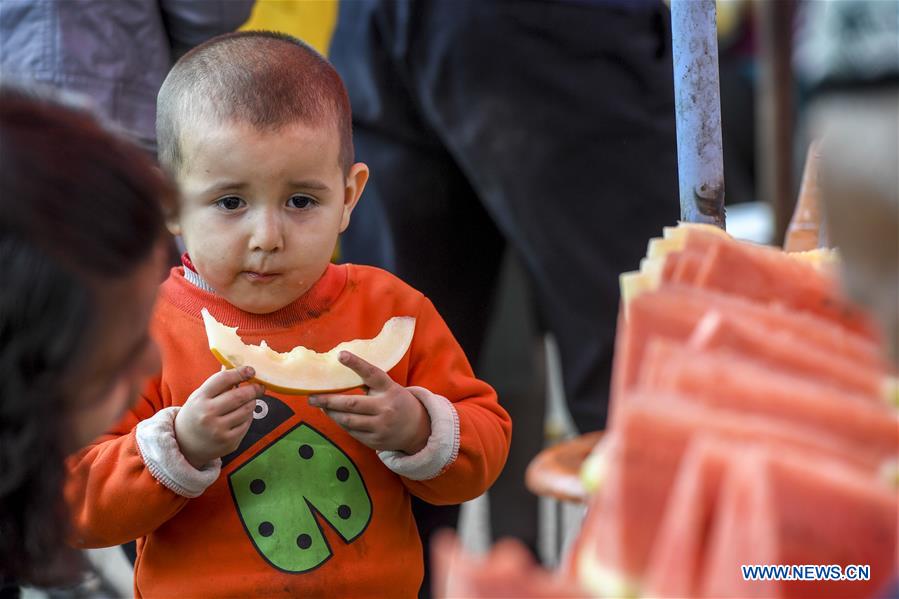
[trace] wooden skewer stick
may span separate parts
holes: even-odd
[[[820,147],[818,141],[814,141],[810,144],[807,154],[798,200],[786,233],[784,245],[784,250],[788,252],[808,251],[818,248],[826,237],[822,220],[820,206],[821,202],[818,175],[818,166],[820,158]]]

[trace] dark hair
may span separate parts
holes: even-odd
[[[218,36],[192,49],[175,64],[160,89],[157,105],[157,138],[160,163],[172,174],[183,166],[181,139],[187,122],[196,122],[211,118],[223,122],[247,123],[261,131],[274,130],[289,124],[331,122],[336,123],[340,144],[338,161],[346,174],[353,162],[352,126],[350,103],[342,80],[331,64],[315,50],[303,42],[286,34],[263,31],[245,31]]]
[[[77,409],[72,390],[78,386],[77,368],[85,359],[101,317],[96,306],[106,283],[132,274],[151,257],[164,229],[160,200],[172,201],[174,191],[162,173],[139,148],[107,132],[89,114],[0,85],[0,262],[5,270],[0,291],[0,529],[0,579],[50,585],[74,573],[75,553],[67,547],[68,515],[62,496],[65,451],[70,450],[71,413]]]

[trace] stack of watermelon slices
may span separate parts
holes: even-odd
[[[613,376],[610,428],[602,443],[603,477],[568,560],[571,570],[588,590],[601,596],[744,597],[874,597],[897,573],[897,491],[894,473],[899,452],[899,413],[886,396],[894,371],[881,355],[876,330],[865,313],[844,299],[832,269],[831,253],[797,255],[733,240],[718,229],[684,224],[652,242],[640,272],[622,275],[622,303]],[[744,580],[741,565],[870,565],[870,580]]]

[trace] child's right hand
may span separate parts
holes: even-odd
[[[177,414],[174,424],[175,436],[182,453],[191,465],[199,469],[212,460],[223,456],[236,450],[252,422],[256,399],[264,395],[264,387],[259,384],[236,386],[254,377],[255,371],[249,366],[238,369],[223,370],[209,377],[198,389],[193,392]]]

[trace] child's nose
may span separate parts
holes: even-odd
[[[283,245],[283,224],[280,216],[272,211],[264,211],[257,215],[254,223],[253,234],[251,240],[251,249],[271,252],[281,249]]]

